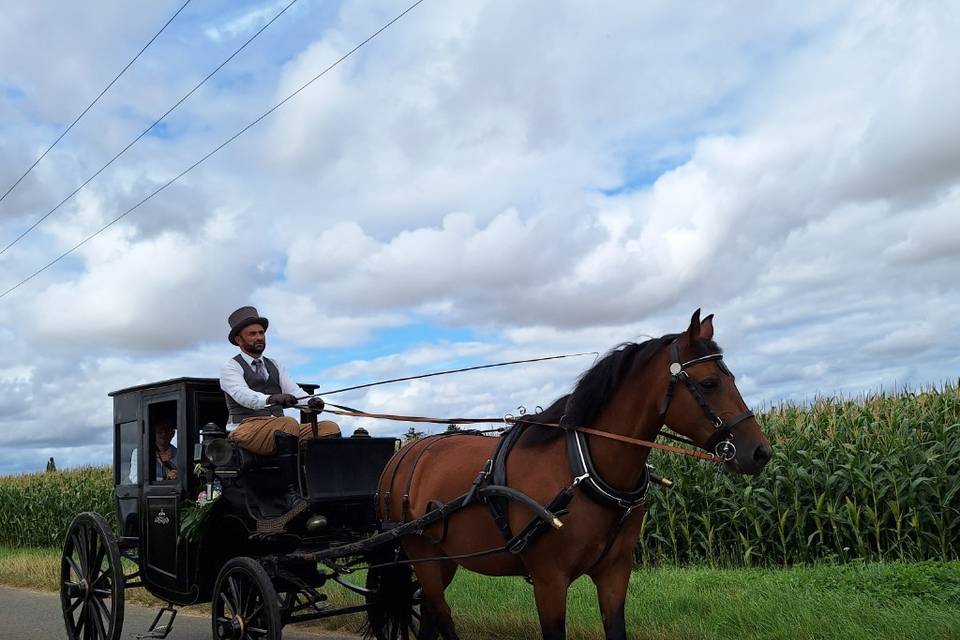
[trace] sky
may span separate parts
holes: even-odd
[[[960,118],[960,5],[952,2],[601,2],[477,0],[470,2],[428,0],[196,169],[48,270],[0,300],[0,474],[38,471],[52,455],[60,467],[111,462],[112,390],[179,376],[214,377],[235,351],[226,340],[228,313],[250,303],[270,319],[267,354],[283,362],[299,380],[331,388],[454,367],[573,352],[596,351],[685,329],[694,309],[716,314],[716,336],[742,393],[753,408],[956,382],[960,373]],[[0,291],[11,287],[141,200],[345,54],[410,4],[392,0],[298,1],[132,149],[0,257]],[[12,4],[0,16],[0,189],[7,189],[183,2],[38,2]],[[0,246],[8,244],[104,164],[289,2],[193,1],[0,206]],[[372,411],[458,416],[499,415],[552,402],[594,361],[586,357],[436,378],[327,397]],[[408,425],[364,422],[365,427],[383,435],[404,432]]]

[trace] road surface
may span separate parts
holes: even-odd
[[[59,599],[59,595],[19,589],[0,587],[0,640],[60,640],[66,637]],[[181,611],[167,640],[211,640],[211,622],[208,616],[187,615]],[[121,640],[135,640],[137,634],[145,632],[156,614],[155,610],[128,604],[125,608],[125,618]],[[358,640],[359,636],[287,629],[283,633],[284,640]]]

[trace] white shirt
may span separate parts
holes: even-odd
[[[133,448],[131,455],[129,477],[130,483],[136,484],[138,479],[138,448]],[[166,470],[158,456],[155,463],[155,480],[166,480]],[[172,443],[169,447],[172,459],[175,460],[177,448]]]
[[[241,405],[250,409],[257,410],[265,408],[267,404],[268,395],[253,390],[247,384],[242,366],[235,360],[231,358],[222,367],[220,377],[220,388]],[[282,393],[289,394],[299,397],[310,395],[290,378],[284,366],[274,358],[269,359],[275,365],[279,373],[279,381]],[[253,370],[254,358],[246,353],[241,352],[242,357]],[[237,426],[231,422],[228,427]]]

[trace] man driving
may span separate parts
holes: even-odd
[[[229,412],[228,439],[243,448],[258,454],[278,456],[287,489],[284,499],[287,512],[281,517],[280,527],[304,510],[306,504],[298,489],[297,453],[300,442],[312,437],[312,427],[284,415],[283,408],[298,405],[299,399],[310,396],[290,378],[285,369],[278,361],[262,356],[266,346],[266,331],[270,322],[253,307],[247,306],[235,310],[228,318],[229,329],[228,340],[240,349],[240,353],[229,360],[221,369],[220,384],[225,396]],[[322,437],[340,436],[339,426],[331,421],[318,421],[318,434]],[[320,412],[325,405],[320,397],[310,397],[307,405],[310,410]]]

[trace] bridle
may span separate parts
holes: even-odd
[[[703,448],[707,451],[713,453],[724,462],[732,460],[736,455],[736,448],[732,440],[732,430],[736,425],[753,416],[753,412],[749,410],[727,421],[723,420],[713,411],[696,382],[688,375],[687,368],[707,361],[717,361],[719,367],[724,374],[733,378],[732,374],[722,361],[722,354],[718,353],[700,357],[682,363],[679,356],[678,337],[670,343],[670,361],[669,370],[671,378],[664,398],[661,403],[658,420],[661,425],[665,424],[666,415],[673,397],[677,381],[682,382],[689,390],[694,399],[714,426],[714,431]],[[668,436],[673,439],[696,445],[692,440]]]

